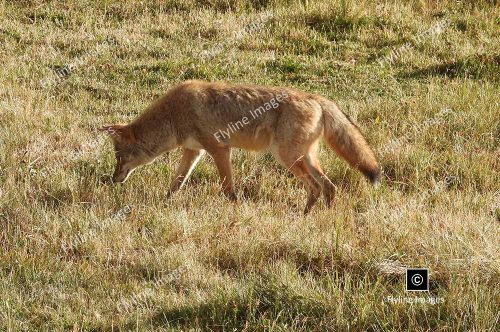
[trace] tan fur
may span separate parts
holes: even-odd
[[[338,154],[376,183],[380,177],[380,168],[371,149],[357,128],[337,107],[333,102],[323,97],[288,88],[268,87],[249,85],[236,85],[198,81],[187,81],[173,88],[147,108],[138,118],[128,125],[114,125],[102,127],[113,137],[118,162],[113,179],[122,183],[137,166],[150,162],[163,153],[178,147],[185,150],[181,162],[172,182],[168,195],[174,194],[184,183],[205,150],[213,157],[219,173],[224,194],[231,200],[236,200],[230,162],[230,148],[239,148],[270,151],[280,163],[298,177],[304,184],[309,194],[304,212],[308,213],[322,192],[329,207],[333,197],[335,187],[322,170],[316,155],[319,140],[324,135],[327,142]],[[228,136],[214,135],[227,130],[229,124],[242,124],[244,116],[249,120]],[[263,111],[262,105],[269,104],[272,99],[276,107]],[[251,111],[259,109],[256,117],[251,116]]]

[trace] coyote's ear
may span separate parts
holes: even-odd
[[[120,143],[125,143],[127,144],[135,142],[135,138],[134,134],[132,130],[129,126],[121,124],[116,124],[112,125],[104,125],[103,127],[99,128],[100,131],[104,131],[108,133],[112,138],[114,140]]]

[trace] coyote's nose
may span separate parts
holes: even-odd
[[[117,170],[113,176],[113,183],[121,183],[125,182],[130,174],[130,170],[126,169],[124,170]]]

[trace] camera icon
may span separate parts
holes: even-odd
[[[424,268],[407,268],[406,271],[406,291],[429,291],[429,278],[428,269]]]

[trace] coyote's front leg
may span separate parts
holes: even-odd
[[[184,149],[183,155],[176,173],[174,176],[169,189],[167,193],[167,200],[174,193],[182,187],[188,179],[195,167],[198,162],[205,151],[203,150]]]
[[[231,201],[236,201],[237,198],[232,177],[232,172],[230,160],[230,148],[218,148],[209,152],[213,158],[219,173],[221,183],[223,192],[227,198]]]

